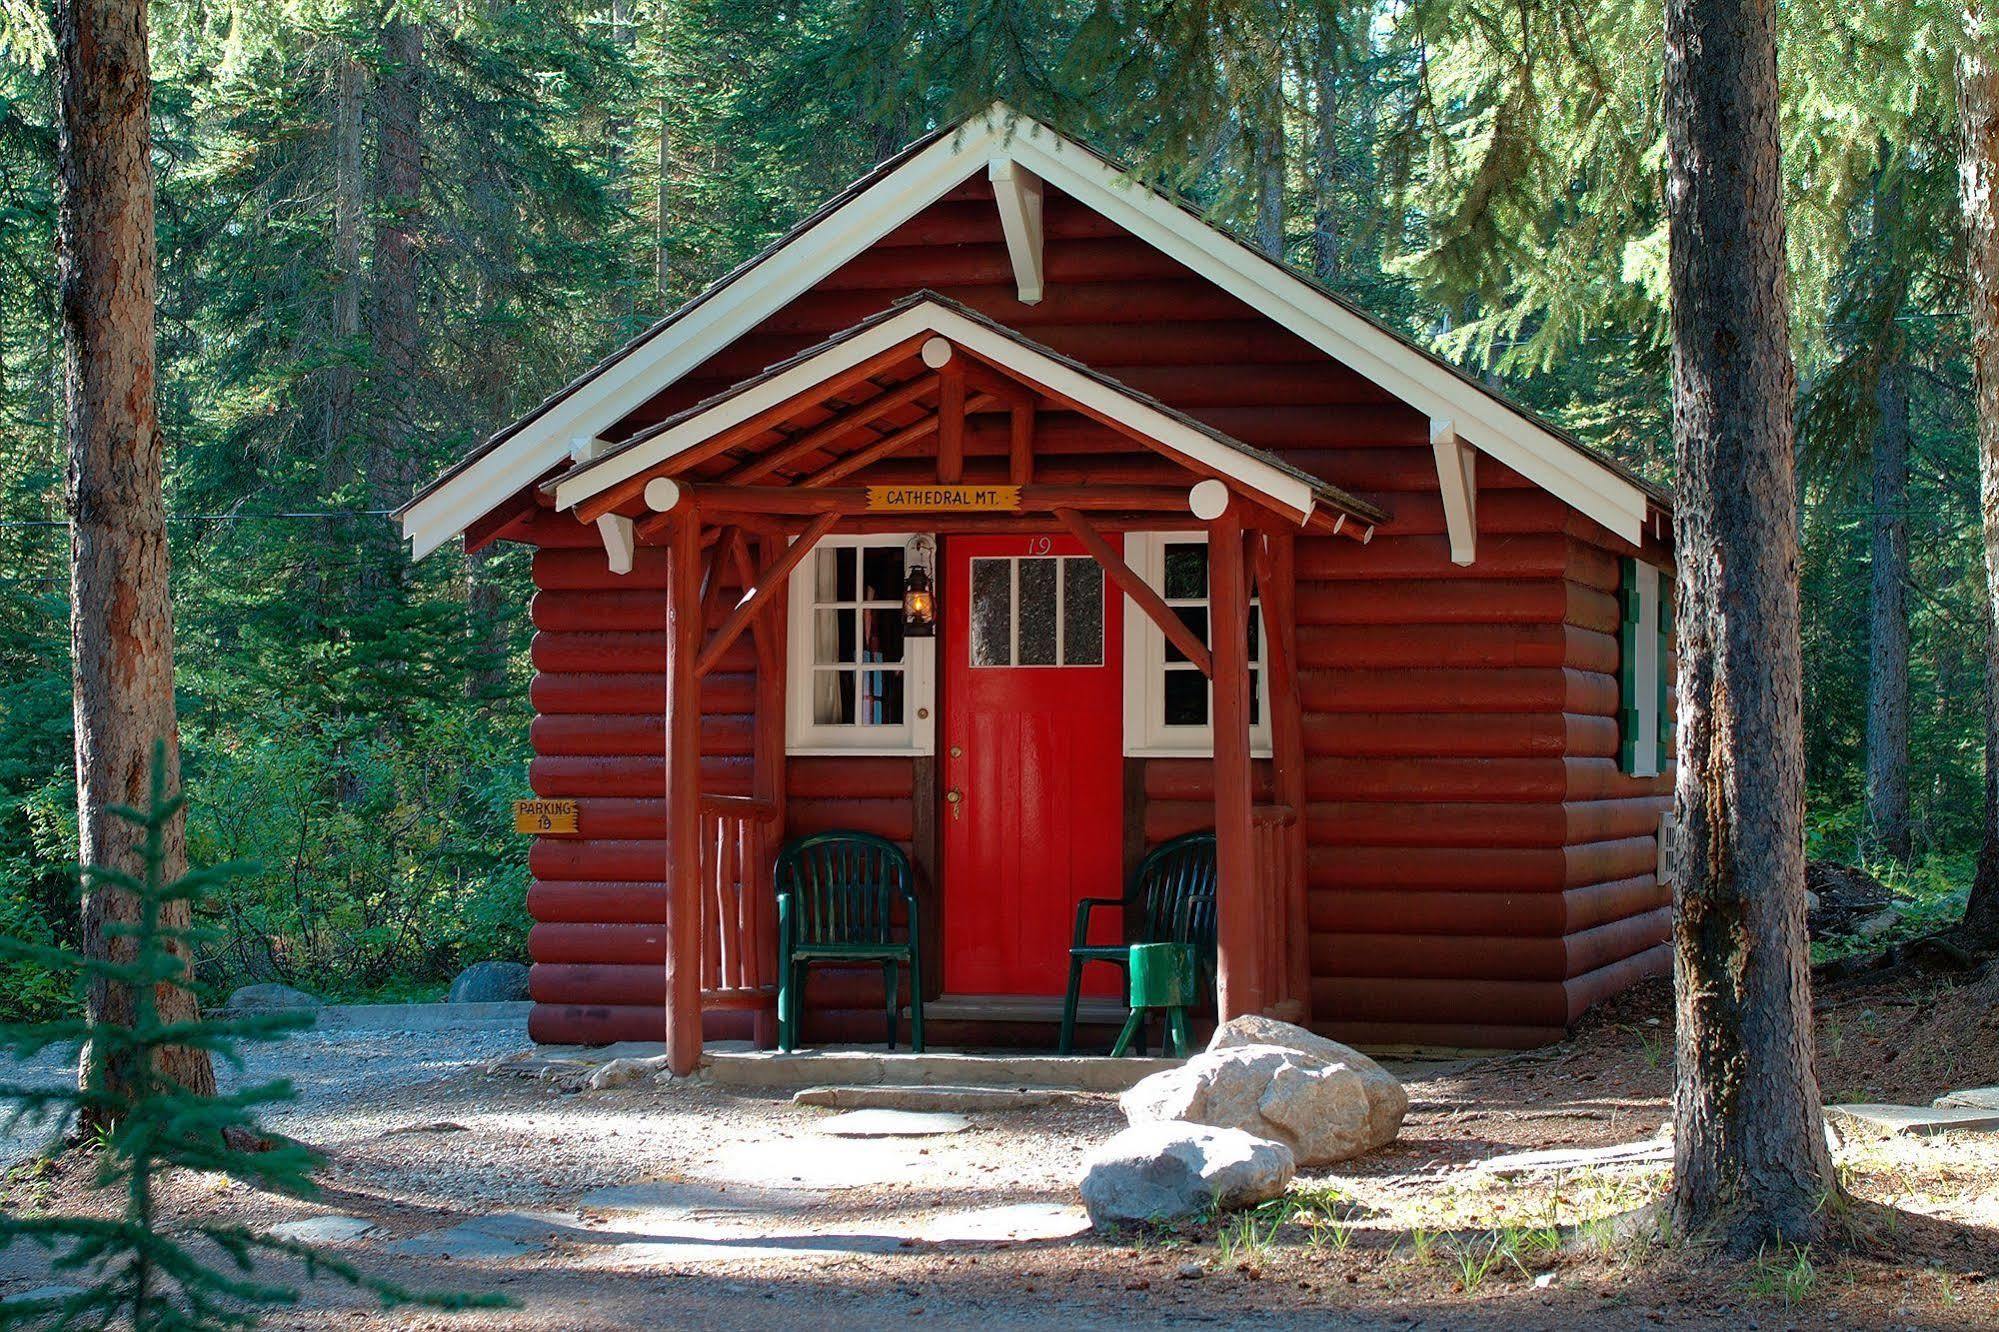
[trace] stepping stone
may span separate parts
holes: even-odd
[[[1925,1136],[1954,1131],[1985,1132],[1999,1131],[1999,1109],[1906,1106],[1881,1104],[1843,1104],[1826,1107],[1828,1115],[1881,1133],[1903,1136]]]
[[[939,1136],[964,1132],[971,1126],[969,1120],[959,1114],[891,1109],[860,1109],[836,1115],[820,1122],[818,1126],[823,1132],[840,1137],[862,1138]]]
[[[902,1251],[905,1241],[895,1236],[875,1234],[806,1234],[745,1236],[690,1234],[612,1244],[602,1250],[601,1263],[620,1268],[650,1268],[754,1262],[824,1261]]]
[[[1508,1154],[1478,1163],[1476,1168],[1507,1178],[1530,1173],[1590,1169],[1624,1168],[1672,1162],[1673,1144],[1670,1137],[1660,1137],[1639,1142],[1595,1148],[1542,1150]]]
[[[823,1138],[815,1136],[797,1139],[753,1140],[734,1143],[720,1150],[712,1163],[699,1168],[704,1178],[733,1187],[785,1190],[836,1190],[907,1183],[930,1164],[924,1149],[907,1139],[883,1138],[850,1140],[834,1152]]]
[[[283,1223],[270,1227],[266,1233],[278,1239],[307,1244],[335,1244],[353,1241],[375,1229],[374,1223],[352,1216],[328,1214]]]
[[[446,1229],[409,1237],[387,1246],[389,1252],[408,1256],[441,1258],[452,1260],[501,1260],[527,1256],[546,1251],[549,1245],[524,1243],[477,1228],[477,1223],[467,1222]]]
[[[793,1096],[793,1104],[844,1109],[886,1109],[910,1111],[951,1112],[1014,1111],[1080,1103],[1088,1099],[1084,1093],[1063,1090],[962,1086],[934,1086],[912,1087],[877,1085],[873,1086],[822,1086],[803,1089]]]
[[[1955,1090],[1939,1098],[1933,1103],[1938,1107],[1999,1111],[1999,1086]]]
[[[1088,1231],[1092,1224],[1083,1208],[1075,1205],[1054,1203],[1025,1203],[955,1212],[934,1218],[925,1228],[921,1237],[933,1243],[970,1243],[1011,1242],[1067,1239]]]
[[[809,1190],[758,1187],[754,1185],[723,1186],[683,1180],[659,1180],[599,1188],[584,1195],[578,1206],[589,1210],[616,1213],[640,1213],[687,1218],[707,1216],[753,1215],[794,1212],[822,1201],[819,1194]]]

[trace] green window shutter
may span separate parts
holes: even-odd
[[[1669,654],[1674,623],[1672,590],[1668,583],[1668,573],[1662,569],[1659,575],[1657,645],[1658,677],[1657,694],[1658,740],[1656,770],[1664,774],[1674,753],[1674,727],[1671,708],[1674,686]]]
[[[1639,734],[1638,682],[1636,674],[1638,634],[1641,612],[1636,559],[1621,558],[1620,594],[1621,610],[1619,640],[1619,768],[1629,775],[1636,770]]]

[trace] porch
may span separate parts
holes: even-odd
[[[1043,1023],[1042,993],[992,995],[979,985],[979,944],[1031,917],[1042,941],[1066,937],[1076,888],[1038,897],[1047,854],[1026,807],[1057,811],[1062,829],[1066,873],[1097,896],[1114,896],[1148,833],[1119,800],[1105,807],[1101,781],[1010,790],[996,758],[1022,734],[979,725],[1035,713],[1042,734],[1070,738],[1116,702],[1119,661],[1120,611],[1157,634],[1185,695],[1193,685],[1212,738],[1212,820],[1217,846],[1218,1012],[1309,1021],[1302,719],[1296,676],[1293,546],[1300,533],[1366,540],[1385,515],[1273,456],[1250,448],[928,293],[600,453],[583,447],[577,466],[545,487],[555,505],[598,527],[614,567],[641,543],[664,546],[669,570],[664,731],[667,1056],[676,1073],[692,1071],[702,1054],[703,1014],[745,1013],[755,1042],[770,1042],[778,963],[772,859],[789,836],[787,764],[801,752],[840,758],[797,743],[800,718],[896,715],[916,754],[940,725],[945,741],[910,784],[909,819],[939,907],[918,922],[933,959],[929,1010],[1004,1023]],[[943,647],[945,687],[935,705],[911,690],[917,656],[854,648],[904,595],[868,586],[863,554],[814,569],[852,588],[829,604],[830,666],[788,613],[788,588],[814,553],[878,534],[920,532],[899,568],[913,590],[924,573]],[[755,679],[746,795],[703,789],[700,683],[747,642]],[[1130,564],[1126,537],[1196,532],[1205,540],[1203,596],[1195,616]],[[1051,650],[1020,638],[1031,594],[1047,587]],[[1073,577],[1077,605],[1097,608],[1075,662],[1062,642]],[[1007,634],[970,624],[969,607],[1004,584]],[[1026,771],[1087,772],[1091,758],[1053,746]],[[1252,756],[1252,720],[1267,730],[1268,766]],[[934,882],[947,870],[962,885],[955,902]],[[1114,995],[1098,994],[1104,1017],[1123,1015]],[[1098,592],[1076,573],[1084,565],[1102,574]],[[1092,427],[1079,451],[1071,422]],[[998,974],[1018,981],[1018,957]]]

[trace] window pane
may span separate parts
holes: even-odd
[[[1018,561],[1019,630],[1017,664],[1024,666],[1054,665],[1057,661],[1056,560],[1051,558],[1025,558]]]
[[[1070,558],[1063,561],[1063,653],[1065,665],[1100,665],[1103,661],[1103,575],[1093,558]]]
[[[1205,606],[1173,608],[1175,613],[1194,633],[1205,644],[1209,643],[1208,612]],[[1169,662],[1185,662],[1189,660],[1170,639],[1165,642],[1165,660]]]
[[[849,601],[854,599],[854,569],[857,550],[851,546],[821,547],[815,554],[815,598],[820,602]]]
[[[1189,599],[1205,599],[1208,594],[1208,552],[1205,544],[1177,543],[1166,545],[1164,553],[1164,595],[1168,600]]]
[[[1248,658],[1253,662],[1259,659],[1260,651],[1260,615],[1252,611],[1248,624]]]
[[[817,611],[815,618],[815,661],[822,664],[846,663],[857,660],[855,611],[848,609]]]
[[[862,612],[864,634],[861,660],[873,662],[901,662],[904,658],[904,646],[902,614],[899,605],[892,609],[875,609]]]
[[[1249,722],[1252,727],[1260,724],[1260,709],[1259,672],[1252,670],[1249,674]]]
[[[1164,672],[1164,723],[1170,726],[1200,726],[1207,724],[1209,691],[1207,678],[1197,669],[1177,669]]]
[[[867,671],[861,673],[861,721],[867,725],[900,725],[904,720],[905,676],[900,670],[892,671]]]
[[[884,601],[890,600],[900,601],[904,590],[904,573],[905,551],[901,545],[866,547],[861,555],[862,599]]]
[[[817,725],[852,725],[855,720],[855,673],[847,670],[813,672],[813,718]]]
[[[1004,559],[974,559],[972,565],[971,637],[972,666],[1006,666],[1012,664],[1011,637],[1012,598],[1011,581],[1011,562]]]

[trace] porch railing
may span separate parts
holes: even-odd
[[[700,802],[702,985],[703,1008],[756,1008],[769,1002],[776,993],[776,913],[770,866],[776,809],[771,803],[746,797],[703,796]]]
[[[1254,806],[1251,815],[1252,846],[1256,882],[1267,886],[1268,900],[1274,906],[1289,902],[1294,884],[1305,869],[1299,855],[1300,839],[1293,834],[1299,813],[1287,804],[1271,804]],[[1278,987],[1271,997],[1273,1010],[1290,1010],[1295,1003],[1302,1013],[1302,996],[1288,995],[1289,951],[1289,912],[1278,909],[1267,909],[1259,913],[1264,925],[1259,941],[1263,975]]]

